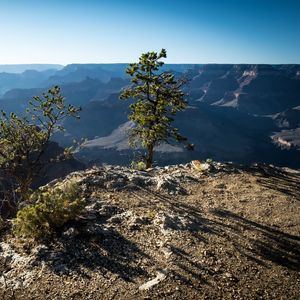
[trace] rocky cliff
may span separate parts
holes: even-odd
[[[158,167],[144,171],[138,171],[123,167],[109,165],[72,173],[65,178],[52,181],[48,186],[62,186],[70,181],[78,183],[88,200],[88,205],[80,219],[67,225],[58,232],[55,239],[38,246],[27,241],[18,240],[12,236],[3,237],[0,246],[0,295],[2,299],[159,299],[299,299],[300,241],[300,228],[299,219],[300,207],[299,172],[267,165],[252,165],[248,167],[227,163],[193,161],[187,164]]]

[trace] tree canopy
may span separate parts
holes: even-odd
[[[164,72],[160,69],[165,63],[160,59],[167,58],[166,49],[162,49],[159,53],[153,52],[148,52],[141,55],[139,62],[130,64],[126,71],[132,78],[132,86],[123,90],[119,99],[133,99],[134,101],[130,106],[129,120],[133,121],[135,126],[130,132],[130,143],[134,148],[139,144],[146,149],[145,161],[147,169],[153,165],[153,152],[155,147],[164,142],[168,143],[172,141],[185,142],[188,140],[180,134],[178,129],[171,125],[177,112],[182,111],[187,107],[187,102],[185,98],[185,94],[181,89],[186,82],[180,79],[176,79],[174,75],[170,72]]]

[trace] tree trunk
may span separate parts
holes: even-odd
[[[154,149],[153,145],[151,145],[147,147],[146,165],[146,168],[150,168],[152,167],[153,159],[153,147]]]

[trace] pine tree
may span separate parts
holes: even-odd
[[[141,55],[139,62],[130,64],[126,71],[132,78],[132,86],[123,90],[119,99],[132,99],[135,101],[130,106],[131,111],[128,117],[136,125],[130,132],[130,144],[135,148],[139,143],[146,150],[145,161],[147,169],[153,165],[153,155],[155,147],[164,142],[172,142],[170,141],[184,142],[188,140],[180,134],[178,129],[171,125],[177,112],[182,111],[187,107],[187,102],[185,99],[185,95],[181,88],[186,82],[183,80],[179,80],[170,72],[162,72],[161,69],[164,63],[161,59],[167,57],[166,50],[162,49],[160,53],[152,52],[148,52]]]

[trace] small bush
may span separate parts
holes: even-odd
[[[142,161],[134,161],[132,162],[131,163],[131,168],[134,169],[141,171],[145,170],[146,168],[146,163]]]
[[[49,237],[65,224],[69,221],[74,220],[81,214],[85,206],[85,199],[81,197],[80,189],[74,184],[70,184],[61,189],[62,188],[49,189],[45,191],[38,190],[31,195],[30,200],[33,204],[28,205],[18,211],[14,224],[15,226],[15,233],[16,235],[28,237],[36,239],[40,239],[44,237]]]

